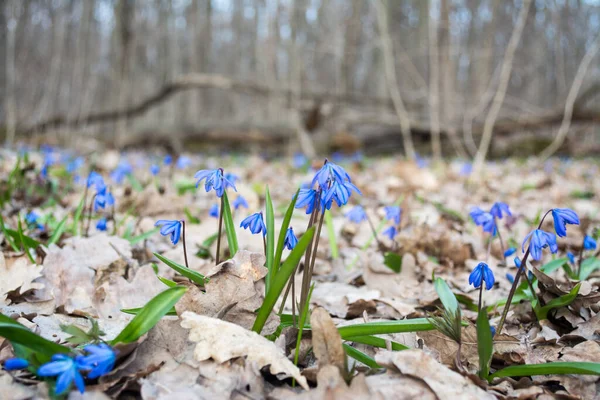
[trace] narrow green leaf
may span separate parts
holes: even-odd
[[[160,227],[159,229],[158,227],[151,230],[142,233],[136,236],[128,238],[128,242],[129,241],[131,245],[141,242],[147,239],[152,236],[156,233],[160,231]]]
[[[308,317],[309,311],[310,298],[312,297],[312,293],[314,289],[314,282],[310,287],[307,299],[301,311],[299,321],[299,326],[304,326]],[[302,337],[304,330],[302,329],[298,329],[297,338],[295,349],[294,358],[294,363],[297,367],[299,356],[300,346]]]
[[[330,247],[331,254],[333,259],[337,259],[339,256],[339,251],[336,238],[334,224],[333,226],[333,221],[330,210],[325,210],[325,221],[327,229]]]
[[[3,233],[6,240],[11,246],[14,252],[19,252],[20,250],[11,234],[8,232],[9,230],[5,225],[2,217],[0,214],[0,229],[1,227]]]
[[[278,270],[280,265],[284,247],[285,237],[290,224],[291,219],[293,214],[299,191],[299,189],[294,196],[287,209],[285,213],[283,221],[281,227],[278,240],[274,259],[273,264]]]
[[[588,362],[550,362],[548,363],[540,364],[518,365],[506,367],[496,372],[489,376],[490,380],[494,378],[503,377],[516,377],[542,375],[562,375],[567,374],[590,375],[600,375],[600,363]]]
[[[222,209],[228,244],[231,258],[237,253],[238,249],[238,244],[235,226],[227,193],[225,190],[222,197],[223,203]]]
[[[120,311],[124,313],[132,315],[136,315],[140,313],[143,308],[132,308],[128,309],[121,309]],[[165,315],[168,316],[176,316],[177,314],[175,308],[170,309]]]
[[[455,314],[459,309],[459,305],[456,297],[449,287],[445,280],[439,277],[434,280],[434,287],[445,309]]]
[[[575,300],[579,291],[581,285],[581,281],[567,294],[551,300],[544,306],[536,310],[536,314],[539,320],[547,319],[548,314],[551,310],[569,305]]]
[[[157,278],[163,283],[167,286],[170,287],[176,287],[177,285],[177,283],[173,281],[166,278],[162,277],[158,275],[157,274]]]
[[[173,261],[157,253],[153,253],[158,259],[177,272],[182,275],[199,285],[202,286],[209,280],[201,274],[195,271]]]
[[[560,268],[565,264],[568,264],[568,259],[565,257],[561,258],[559,258],[551,261],[547,263],[540,268],[540,270],[546,274],[549,274]]]
[[[282,291],[306,250],[311,241],[314,234],[315,228],[311,227],[307,232],[303,234],[296,246],[284,262],[276,275],[272,285],[269,291],[266,295],[253,326],[252,330],[260,334],[266,321]]]
[[[374,336],[366,336],[358,336],[345,338],[345,340],[353,342],[372,346],[385,349],[387,348],[387,342],[389,342],[392,350],[397,351],[406,350],[411,348],[400,343],[393,341],[387,341],[382,338]]]
[[[200,219],[192,214],[187,206],[184,209],[185,216],[186,214],[186,221],[191,224],[200,224]]]
[[[139,181],[137,180],[133,174],[127,174],[127,178],[132,187],[134,191],[138,192],[142,192],[143,191],[143,187]]]
[[[402,262],[402,258],[399,254],[391,252],[387,252],[384,256],[384,264],[393,271],[397,273],[401,272]]]
[[[37,353],[40,353],[44,355],[48,358],[57,353],[69,353],[70,349],[69,348],[50,341],[34,333],[24,326],[8,317],[0,313],[0,337],[3,337],[11,342],[27,348]]]
[[[381,368],[374,359],[364,353],[349,345],[344,343],[343,347],[347,355],[371,368]]]
[[[48,242],[48,246],[57,243],[66,229],[66,223],[68,219],[68,216],[64,217],[57,226],[53,233]]]
[[[276,274],[276,269],[274,269],[274,242],[275,238],[274,225],[274,214],[273,205],[268,186],[267,185],[265,194],[266,220],[267,233],[266,236],[266,265],[268,272],[267,278],[265,280],[265,292],[268,292]]]
[[[30,252],[30,248],[25,240],[25,235],[24,235],[20,218],[18,218],[18,233],[21,244],[25,253],[31,262],[34,264],[36,263],[34,258],[33,257]]]
[[[85,204],[85,195],[83,195],[79,203],[74,215],[73,222],[71,228],[71,232],[73,236],[77,236],[79,233],[79,222],[82,216]]]
[[[477,319],[477,341],[479,360],[479,377],[483,379],[487,379],[489,372],[489,368],[493,353],[493,340],[486,309],[482,308],[479,313]]]
[[[600,259],[595,257],[591,257],[582,261],[581,265],[580,270],[579,280],[584,280],[588,278],[592,273],[600,268]]]
[[[343,340],[349,337],[363,336],[381,334],[395,333],[412,332],[434,330],[435,328],[428,320],[427,318],[418,318],[414,319],[410,319],[397,321],[390,321],[372,322],[339,327],[338,330]]]
[[[162,292],[149,301],[129,323],[110,344],[114,346],[119,343],[130,343],[135,341],[147,332],[165,315],[170,311],[177,302],[186,292],[188,288],[179,287],[170,288]]]

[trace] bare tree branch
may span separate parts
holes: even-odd
[[[499,84],[490,109],[485,121],[483,133],[479,148],[473,164],[473,172],[471,176],[477,179],[481,172],[491,141],[495,123],[504,99],[509,81],[513,64],[514,55],[519,43],[527,18],[528,12],[532,2],[531,0],[524,0],[523,5],[519,13],[517,23],[513,31],[505,53],[500,74]]]
[[[556,137],[552,143],[541,152],[540,157],[541,161],[545,160],[557,151],[564,142],[569,130],[576,100],[584,80],[586,73],[591,62],[600,48],[600,35],[598,35],[584,56],[578,68],[566,100],[563,118]]]

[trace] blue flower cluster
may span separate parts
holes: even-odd
[[[318,211],[331,209],[334,200],[339,207],[348,203],[353,191],[361,195],[360,190],[351,182],[351,178],[347,172],[340,166],[332,162],[325,160],[323,167],[316,173],[309,187],[300,189],[295,208],[306,208],[306,213],[311,214],[316,206]]]
[[[96,379],[109,373],[114,367],[116,360],[116,354],[114,350],[105,343],[84,346],[85,355],[77,354],[72,356],[65,354],[56,354],[52,356],[51,361],[40,366],[37,370],[37,375],[41,377],[57,377],[54,393],[60,395],[66,392],[70,388],[73,383],[81,393],[85,393],[85,385],[82,373],[86,373],[88,379]],[[23,369],[29,367],[29,363],[26,359],[14,358],[5,361],[4,368],[7,370],[12,370]]]
[[[103,209],[107,206],[111,206],[114,205],[114,198],[112,194],[108,189],[101,175],[94,171],[89,174],[87,181],[87,186],[88,188],[92,186],[96,189],[96,193],[94,199],[94,211],[98,211],[99,209]]]
[[[237,192],[235,185],[236,176],[232,174],[224,177],[223,170],[219,168],[214,170],[201,170],[195,173],[194,178],[197,180],[196,185],[197,188],[201,182],[201,181],[205,180],[205,190],[207,193],[211,190],[214,190],[218,197],[222,197],[225,190],[229,187],[233,188]]]
[[[469,213],[471,217],[477,226],[482,226],[484,232],[490,233],[493,236],[495,236],[497,232],[496,219],[501,219],[505,216],[512,216],[512,212],[507,204],[502,202],[494,203],[489,212],[485,212],[479,207],[473,207]]]

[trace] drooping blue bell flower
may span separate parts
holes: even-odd
[[[505,251],[503,256],[506,258],[511,256],[515,253],[517,249],[515,247],[511,247],[506,250]]]
[[[171,155],[167,154],[164,158],[163,163],[168,166],[172,164],[172,161],[173,159]]]
[[[11,359],[7,359],[4,363],[4,369],[8,371],[17,370],[23,369],[28,367],[29,366],[29,362],[25,359],[21,358],[9,358]]]
[[[240,195],[236,197],[236,198],[232,203],[233,206],[235,210],[236,210],[241,207],[246,208],[246,209],[249,207],[247,202],[245,198],[242,196]]]
[[[386,218],[390,221],[394,221],[395,224],[399,226],[401,218],[401,213],[402,209],[398,206],[386,206],[384,209],[386,216]]]
[[[595,250],[597,246],[597,244],[596,240],[592,237],[588,235],[587,234],[584,238],[583,245],[584,250]]]
[[[295,235],[292,227],[289,227],[286,233],[284,241],[284,247],[288,249],[289,250],[293,250],[296,245],[297,245],[298,241],[297,237]]]
[[[311,214],[315,206],[320,207],[320,202],[315,200],[317,191],[313,189],[300,189],[298,195],[297,202],[296,200],[295,208],[306,208],[306,214]]]
[[[182,225],[181,221],[177,220],[158,220],[155,224],[155,226],[161,226],[160,234],[164,236],[170,235],[170,237],[172,244],[176,245],[180,238],[182,229]]]
[[[508,283],[512,284],[514,283],[514,279],[515,279],[513,275],[509,273],[506,273],[506,279],[510,282]]]
[[[112,180],[118,184],[121,184],[125,178],[133,172],[133,168],[129,162],[123,159],[119,164],[116,169],[111,172],[110,176]]]
[[[575,265],[576,261],[575,259],[575,255],[571,252],[569,252],[571,251],[567,252],[567,257],[571,264]]]
[[[472,271],[469,277],[469,284],[473,285],[475,288],[479,288],[482,284],[482,282],[486,282],[485,283],[486,290],[489,290],[493,287],[495,280],[493,273],[489,266],[486,263],[480,262]]]
[[[552,210],[552,214],[554,221],[554,226],[556,233],[559,237],[564,237],[567,235],[566,228],[566,224],[570,224],[579,225],[580,221],[576,213],[572,210],[564,208],[562,209],[556,208]]]
[[[205,191],[208,193],[210,190],[214,190],[218,197],[222,197],[223,193],[226,188],[231,187],[237,192],[237,190],[234,183],[227,179],[223,174],[222,169],[216,169],[214,170],[201,170],[197,172],[193,177],[197,180],[196,184],[196,188],[200,184],[202,180],[205,180]]]
[[[96,225],[96,229],[99,231],[106,231],[107,229],[107,219],[104,217],[99,219]]]
[[[216,218],[220,217],[219,216],[219,208],[217,203],[213,204],[209,210],[209,216]]]
[[[397,231],[396,226],[392,225],[382,232],[383,235],[387,236],[390,240],[394,240],[395,236],[397,235]]]
[[[114,367],[116,359],[116,353],[111,347],[104,343],[87,345],[84,349],[88,354],[86,355],[79,361],[83,368],[90,370],[87,376],[90,379],[96,379],[109,373]]]
[[[245,229],[249,229],[253,234],[263,233],[263,235],[266,235],[266,226],[264,222],[262,212],[257,212],[247,217],[241,222],[240,227]]]
[[[499,219],[502,219],[504,215],[508,216],[512,216],[511,210],[507,204],[502,202],[497,202],[495,203],[494,203],[490,210],[490,213],[495,217]]]
[[[491,213],[483,211],[480,207],[473,207],[470,213],[471,217],[477,226],[482,226],[484,232],[487,232],[495,236],[496,232],[496,225],[494,217]]]
[[[522,251],[525,252],[525,245],[529,239],[531,239],[529,244],[530,248],[530,252],[534,260],[540,261],[542,255],[542,249],[549,247],[552,254],[558,252],[558,248],[556,240],[556,236],[552,233],[546,232],[540,229],[535,229],[527,235],[523,241],[522,246]]]
[[[365,211],[363,207],[359,205],[355,205],[350,211],[346,213],[346,217],[351,221],[355,223],[359,223],[367,219],[367,216]]]

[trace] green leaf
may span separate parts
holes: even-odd
[[[127,239],[130,243],[132,245],[143,241],[154,235],[156,233],[160,231],[160,228],[157,227],[153,229],[146,232],[144,232],[138,235]]]
[[[61,323],[60,327],[62,331],[70,335],[72,335],[65,340],[69,343],[76,345],[80,345],[85,343],[89,343],[94,339],[80,328],[74,325],[62,325]]]
[[[362,352],[349,345],[344,343],[343,347],[347,355],[348,356],[366,365],[371,368],[381,368],[374,359]]]
[[[479,313],[477,319],[477,341],[479,360],[479,377],[483,379],[487,379],[489,372],[489,368],[493,353],[493,344],[492,335],[489,323],[487,312],[484,307]]]
[[[81,199],[75,212],[72,225],[71,228],[71,232],[73,236],[77,236],[79,233],[79,223],[82,216],[85,204],[85,194],[84,194]]]
[[[133,174],[127,174],[127,178],[133,189],[134,190],[137,192],[141,192],[143,191],[143,187],[139,181],[137,180]]]
[[[177,285],[177,283],[173,281],[166,278],[162,277],[158,275],[157,274],[157,278],[163,283],[167,286],[170,287],[176,287]]]
[[[70,349],[69,348],[50,341],[34,333],[24,326],[8,317],[0,313],[0,337],[3,337],[12,343],[20,345],[42,355],[49,359],[52,355],[59,353],[69,353]]]
[[[333,226],[333,221],[330,210],[325,210],[325,219],[328,235],[330,247],[331,254],[333,259],[337,259],[339,256],[339,251],[336,238],[334,224]]]
[[[16,246],[24,245],[23,247],[31,248],[34,249],[40,246],[40,242],[26,235],[21,232],[8,228],[5,228],[4,233],[8,236],[15,240]]]
[[[344,339],[353,342],[372,346],[385,349],[387,348],[387,342],[391,343],[391,349],[395,351],[406,350],[411,348],[407,346],[394,341],[387,341],[379,337],[366,335],[368,336],[363,336],[349,337]]]
[[[550,362],[548,363],[540,364],[518,365],[506,367],[496,372],[489,376],[489,380],[501,377],[516,377],[540,375],[562,375],[567,374],[590,375],[600,375],[600,363],[586,362]]]
[[[439,277],[434,280],[434,287],[445,309],[453,313],[460,311],[459,305],[456,297],[447,284],[446,281]]]
[[[393,271],[397,273],[401,272],[402,262],[402,258],[399,254],[391,252],[386,252],[384,256],[384,264]]]
[[[29,246],[25,239],[26,236],[24,235],[21,222],[21,220],[19,217],[18,222],[18,233],[20,241],[23,247],[24,252],[32,263],[35,264],[36,262],[32,255],[31,256],[30,249],[31,247],[35,248],[38,246]]]
[[[299,326],[304,326],[308,317],[308,314],[310,314],[309,309],[310,298],[312,297],[312,293],[314,289],[314,282],[310,288],[308,293],[307,300],[304,305],[301,311],[299,321]],[[298,329],[294,357],[294,363],[297,367],[299,356],[299,354],[302,336],[304,331],[303,329]]]
[[[268,186],[266,188],[265,201],[266,205],[266,226],[267,230],[266,239],[266,265],[268,272],[267,277],[265,280],[265,292],[268,292],[276,274],[276,269],[274,269],[274,242],[275,238],[274,225],[274,214],[273,205]]]
[[[153,253],[155,257],[180,274],[191,280],[193,282],[201,286],[203,286],[209,280],[205,276],[195,271],[173,261],[157,253]]]
[[[16,243],[14,239],[9,232],[9,229],[5,226],[4,221],[1,215],[0,216],[0,227],[3,233],[6,240],[11,246],[14,252],[19,252],[20,250]]]
[[[234,257],[238,250],[238,244],[234,221],[232,216],[230,204],[228,198],[226,191],[224,191],[222,198],[222,210],[226,232],[230,254],[231,257]]]
[[[295,247],[282,265],[277,274],[269,291],[266,295],[253,326],[252,330],[260,334],[266,321],[282,291],[306,250],[311,241],[315,231],[315,227],[311,227],[308,231],[304,233]]]
[[[185,207],[184,210],[184,214],[185,212],[187,222],[191,224],[200,224],[200,219],[193,215],[190,211],[188,207]]]
[[[566,264],[568,265],[568,259],[565,257],[561,258],[559,258],[551,261],[547,263],[540,268],[541,271],[547,274],[549,274],[562,267]]]
[[[128,309],[121,309],[120,311],[124,313],[132,315],[136,315],[140,313],[143,308],[132,308]],[[165,315],[168,316],[177,316],[177,313],[174,307],[172,309],[168,311]]]
[[[186,292],[188,288],[179,287],[170,288],[162,292],[149,301],[120,333],[117,337],[109,343],[114,346],[119,343],[130,343],[135,341],[147,332],[166,314],[170,311],[177,302]]]
[[[547,319],[548,314],[551,310],[569,305],[575,300],[579,291],[581,285],[581,281],[573,287],[571,291],[567,294],[551,300],[544,306],[540,308],[534,308],[534,309],[539,320]]]
[[[291,219],[293,214],[299,191],[299,189],[294,196],[287,209],[284,216],[279,235],[277,246],[273,263],[276,266],[277,270],[279,269],[283,252],[286,234],[290,224]]]
[[[599,269],[600,269],[600,259],[599,259],[595,257],[591,257],[582,261],[580,269],[579,279],[584,280],[588,278],[593,272]]]
[[[68,216],[64,217],[57,226],[53,233],[48,242],[48,246],[52,244],[56,244],[60,239],[62,235],[66,229],[66,223],[68,219]]]
[[[427,318],[418,318],[414,319],[410,319],[397,321],[388,321],[372,322],[339,327],[338,330],[343,340],[348,340],[345,338],[360,336],[395,333],[412,332],[434,330],[434,326],[429,322]]]

